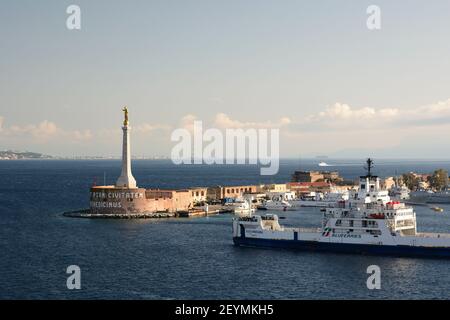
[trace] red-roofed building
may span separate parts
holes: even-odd
[[[298,196],[305,193],[314,192],[329,192],[330,190],[330,184],[326,182],[288,182],[287,185],[288,189],[295,192]]]

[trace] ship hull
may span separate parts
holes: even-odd
[[[340,253],[352,254],[393,256],[410,257],[441,258],[450,258],[450,248],[446,247],[427,247],[396,245],[377,245],[361,244],[339,243],[313,241],[293,240],[269,239],[261,238],[239,237],[234,237],[233,241],[236,246],[272,248],[280,248],[293,249],[307,251],[321,252]]]

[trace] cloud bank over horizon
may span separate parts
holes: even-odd
[[[241,119],[219,111],[213,118],[205,119],[193,114],[188,114],[172,123],[160,123],[140,122],[138,114],[133,114],[135,118],[131,118],[133,153],[149,156],[169,156],[171,145],[170,133],[177,128],[192,130],[193,122],[199,120],[203,121],[204,128],[231,129],[271,129],[276,128],[280,129],[280,140],[281,156],[286,158],[302,156],[331,155],[342,157],[362,157],[368,154],[386,157],[424,157],[424,149],[430,158],[450,157],[450,143],[448,139],[442,139],[450,130],[450,99],[434,103],[408,109],[392,107],[385,108],[363,107],[353,107],[347,104],[338,102],[327,106],[315,113],[302,117],[290,117],[281,115],[278,119],[274,118],[260,121]],[[0,143],[10,149],[35,151],[63,156],[80,155],[105,156],[120,155],[120,145],[121,133],[120,124],[115,128],[98,128],[73,130],[64,128],[52,121],[45,119],[34,124],[9,124],[9,120],[0,115]],[[437,148],[430,147],[430,141],[441,140]]]

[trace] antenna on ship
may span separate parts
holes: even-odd
[[[370,158],[368,158],[366,162],[367,164],[368,165],[364,167],[367,171],[367,176],[370,177],[371,177],[371,171],[373,168],[373,160]]]

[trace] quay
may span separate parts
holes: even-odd
[[[198,209],[193,209],[185,211],[169,212],[165,211],[161,212],[153,212],[131,213],[92,213],[90,209],[83,209],[65,212],[62,215],[66,217],[77,218],[104,219],[135,219],[174,218],[178,218],[199,217],[220,214],[227,213],[231,213],[232,211],[229,206],[215,205],[210,205],[208,211],[200,208]]]

